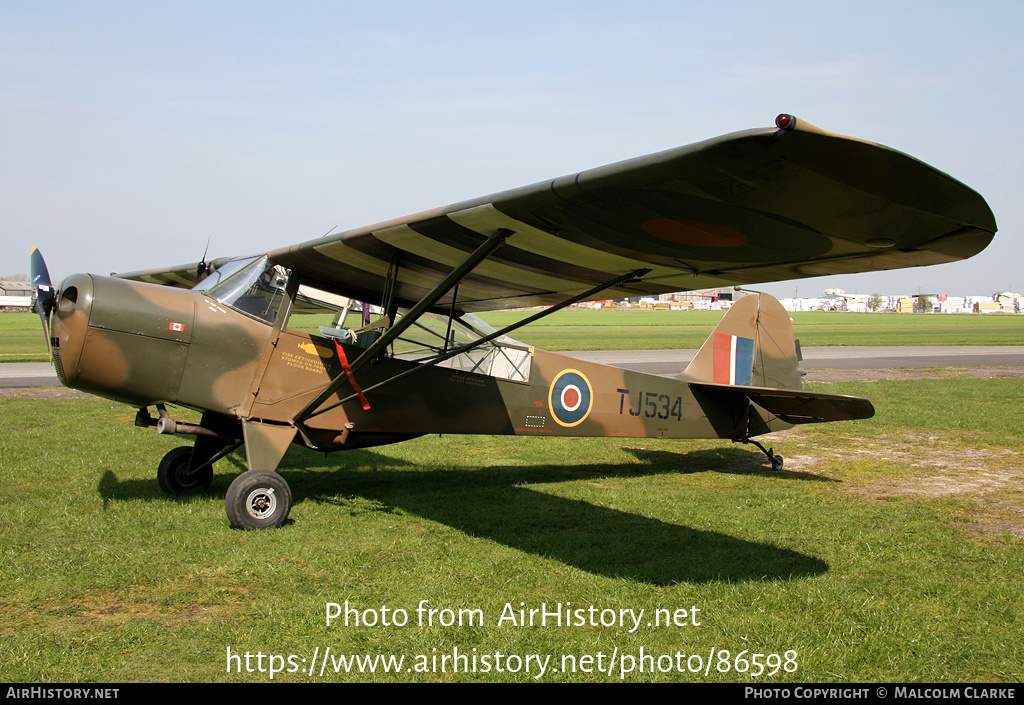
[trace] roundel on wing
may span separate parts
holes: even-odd
[[[669,262],[684,260],[762,264],[812,258],[827,253],[833,246],[829,238],[805,224],[780,215],[698,196],[654,189],[609,187],[596,189],[573,197],[565,204],[565,214],[579,230],[622,253],[637,252]]]
[[[571,427],[578,425],[588,417],[593,405],[593,390],[589,381],[583,374],[576,370],[568,369],[561,372],[556,376],[549,388],[548,403],[555,421],[562,426]]]

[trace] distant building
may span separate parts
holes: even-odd
[[[932,313],[1024,313],[1024,295],[1011,292],[1003,292],[988,296],[954,296],[946,294],[908,294],[888,295],[846,294],[840,289],[829,289],[820,297],[788,298],[779,299],[785,309],[792,312],[811,311],[833,311],[870,312],[872,300],[877,304],[876,312],[889,312],[912,313],[921,309],[920,300],[925,297],[930,304]]]
[[[0,296],[31,296],[32,292],[31,282],[27,281],[7,280],[0,280]]]
[[[746,295],[746,292],[741,291],[737,291],[732,287],[723,287],[719,288],[689,291],[683,292],[677,292],[659,295],[659,301],[678,302],[687,302],[694,303],[700,301],[713,302],[726,301],[733,302]]]
[[[0,280],[0,310],[29,310],[31,307],[31,300],[32,290],[31,283],[27,281],[9,280]]]
[[[930,311],[934,313],[1024,313],[1024,296],[1010,291],[983,296],[957,296],[946,294],[911,294],[907,293],[887,294],[848,294],[842,289],[826,289],[821,296],[782,298],[778,299],[786,310],[792,312],[823,311],[838,311],[858,313],[881,312],[913,313],[921,310],[921,299],[925,298],[931,305]],[[721,310],[729,308],[732,303],[750,292],[729,287],[635,297],[621,302],[611,301],[594,303],[587,306],[599,308],[605,305],[623,305],[650,310]]]

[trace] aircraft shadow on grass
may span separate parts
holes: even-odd
[[[309,459],[302,451],[289,453],[279,470],[293,488],[294,503],[312,502],[351,506],[354,511],[406,512],[449,526],[470,536],[488,539],[509,547],[562,562],[597,575],[634,580],[654,585],[689,583],[787,580],[821,574],[829,568],[824,561],[789,549],[671,523],[533,489],[529,485],[707,471],[762,475],[768,480],[832,480],[804,473],[777,472],[748,464],[751,453],[740,449],[713,449],[683,454],[627,448],[642,464],[544,465],[524,468],[515,466],[425,471],[414,463],[363,450],[345,452],[345,463],[333,471],[309,470]],[[140,496],[157,497],[153,481],[121,482],[108,472],[98,488],[105,501]],[[229,479],[220,475],[215,481],[213,491]]]

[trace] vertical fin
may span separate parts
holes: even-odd
[[[680,377],[681,379],[731,385],[793,389],[801,389],[801,376],[796,343],[789,314],[774,297],[764,293],[742,297],[730,308]]]

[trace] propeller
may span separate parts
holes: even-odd
[[[57,294],[51,280],[43,257],[38,248],[33,247],[31,255],[31,262],[30,267],[34,306],[42,321],[44,332],[46,336],[48,351],[52,362],[52,350],[50,336],[50,316],[55,306]]]
[[[202,280],[211,270],[210,264],[206,260],[212,235],[210,235],[201,260],[197,266],[197,282]]]

